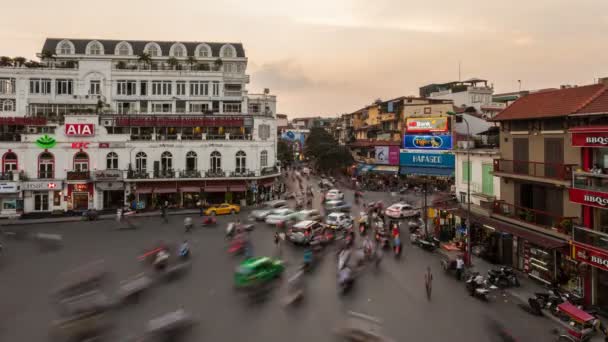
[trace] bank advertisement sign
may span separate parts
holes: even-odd
[[[450,150],[453,148],[452,139],[452,135],[404,135],[403,142],[403,148],[408,149],[435,150]]]
[[[428,117],[424,118],[407,118],[406,123],[406,133],[420,133],[443,132],[448,132],[449,130],[447,117]]]
[[[375,163],[382,165],[399,165],[399,158],[400,150],[398,146],[375,146]]]
[[[404,152],[400,152],[400,166],[417,167],[447,168],[455,169],[455,158],[454,154],[434,153],[426,153]]]

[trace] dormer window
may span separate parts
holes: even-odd
[[[72,43],[69,41],[65,40],[61,42],[60,42],[57,47],[57,51],[56,53],[60,55],[69,55],[74,54],[74,51]]]

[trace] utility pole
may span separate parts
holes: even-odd
[[[428,232],[427,225],[428,219],[427,214],[428,216],[427,199],[427,189],[428,181],[425,177],[424,186],[424,201],[423,216],[424,224],[425,238],[428,238]]]

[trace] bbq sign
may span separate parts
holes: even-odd
[[[82,124],[70,123],[66,123],[65,126],[65,132],[66,136],[94,136],[94,128],[95,128],[94,124],[90,123]]]
[[[449,130],[448,125],[448,117],[430,117],[428,118],[407,118],[406,123],[406,131],[409,133],[419,133],[442,132],[446,132]]]
[[[606,193],[574,188],[570,188],[569,191],[569,198],[571,202],[573,202],[585,205],[608,209],[608,194]]]
[[[572,146],[581,147],[608,147],[608,132],[597,132],[593,133],[572,133]]]
[[[599,268],[603,270],[608,271],[608,254],[600,250],[577,243],[573,243],[571,247],[572,249],[572,254],[574,258],[579,261],[584,262],[592,266]]]

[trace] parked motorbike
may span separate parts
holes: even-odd
[[[565,302],[571,302],[576,303],[580,302],[580,301],[567,292],[563,292],[558,288],[554,286],[549,289],[545,292],[536,292],[534,297],[528,298],[528,303],[532,313],[538,315],[542,315],[542,310],[546,310],[553,314],[557,316],[559,314],[557,306]]]
[[[491,289],[496,287],[492,285],[488,288],[487,282],[482,275],[477,272],[473,272],[465,282],[466,288],[470,295],[478,298],[482,300],[487,301]]]
[[[488,271],[488,282],[493,285],[495,285],[501,288],[505,288],[513,286],[515,287],[519,287],[520,283],[515,273],[512,268],[506,267],[500,267],[499,269],[495,269]]]

